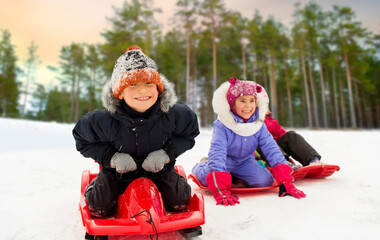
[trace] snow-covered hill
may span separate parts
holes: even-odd
[[[192,182],[193,191],[202,192],[205,198],[206,223],[203,227],[203,235],[195,239],[219,240],[242,239],[287,239],[292,240],[303,239],[378,239],[380,235],[380,183],[379,179],[380,165],[380,130],[361,131],[313,130],[297,129],[320,153],[324,162],[340,165],[341,170],[329,178],[317,180],[305,180],[296,182],[296,186],[307,194],[306,199],[298,200],[292,197],[278,198],[276,190],[255,194],[240,195],[241,204],[233,207],[216,206],[215,201],[210,193],[199,190]],[[10,240],[83,239],[85,231],[82,225],[78,207],[81,172],[85,169],[97,171],[97,165],[90,159],[85,159],[75,149],[75,144],[71,134],[72,124],[47,123],[0,118],[0,238]],[[192,166],[203,156],[207,155],[211,134],[211,129],[203,129],[197,138],[195,147],[181,156],[177,162],[185,168],[186,172],[190,173]]]

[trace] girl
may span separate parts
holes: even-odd
[[[205,185],[213,192],[218,205],[222,203],[227,206],[239,203],[238,197],[231,195],[229,190],[233,176],[241,180],[249,187],[263,187],[272,186],[274,178],[280,186],[280,198],[288,194],[300,199],[306,196],[303,192],[295,188],[293,184],[293,179],[291,176],[292,168],[286,164],[286,160],[277,145],[272,136],[268,131],[264,123],[265,115],[267,111],[266,99],[264,94],[260,94],[262,87],[251,81],[241,81],[231,77],[230,81],[221,85],[214,93],[212,104],[215,112],[219,117],[214,123],[214,129],[208,156],[208,160],[197,163],[191,172]],[[259,146],[266,156],[272,168],[272,174],[267,169],[260,166],[254,158],[253,153]]]

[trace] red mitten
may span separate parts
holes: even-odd
[[[232,178],[230,174],[230,173],[223,171],[218,171],[214,172],[210,172],[206,177],[206,182],[209,189],[214,195],[215,200],[216,199],[217,203],[216,205],[223,203],[224,206],[239,204],[238,197],[230,194],[232,193],[227,189],[231,186]]]
[[[298,199],[306,197],[306,194],[296,188],[293,184],[294,180],[291,174],[293,170],[292,169],[289,165],[285,164],[279,164],[274,167],[273,166],[272,173],[273,177],[274,177],[279,185],[280,189],[279,193],[279,197],[283,197],[287,195],[290,195]]]

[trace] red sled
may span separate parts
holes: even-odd
[[[79,207],[81,214],[83,226],[86,228],[86,234],[85,239],[118,239],[151,239],[153,235],[162,239],[181,239],[193,237],[202,234],[201,227],[205,222],[203,195],[196,193],[192,195],[186,210],[178,212],[166,212],[163,202],[161,194],[155,184],[150,179],[142,177],[135,180],[128,186],[124,193],[119,196],[118,201],[118,207],[116,217],[102,218],[97,218],[90,216],[87,204],[84,195],[85,190],[88,185],[97,175],[97,173],[91,173],[88,169],[82,172],[81,189],[81,193]],[[186,178],[182,166],[176,166],[176,171]]]
[[[298,180],[306,178],[314,178],[312,179],[318,178],[322,178],[330,176],[335,172],[340,170],[340,166],[336,165],[321,163],[317,163],[319,164],[314,164],[299,168],[295,170],[292,174],[293,178],[296,180]]]
[[[276,184],[268,187],[260,187],[256,188],[246,187],[232,187],[228,189],[231,193],[237,194],[242,193],[251,193],[263,191],[271,189],[278,187],[278,185]],[[192,180],[195,184],[197,184],[199,188],[208,190],[208,187],[203,185],[202,184],[196,176],[192,174],[189,174],[188,178]]]

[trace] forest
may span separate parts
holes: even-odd
[[[17,118],[68,123],[74,123],[87,112],[103,108],[101,98],[103,86],[110,78],[115,61],[128,47],[135,44],[141,47],[146,54],[156,61],[160,72],[175,84],[175,89],[180,101],[185,103],[196,112],[202,127],[210,127],[215,119],[211,103],[212,95],[215,89],[222,83],[233,77],[255,81],[264,87],[269,94],[271,111],[281,124],[288,127],[327,128],[380,128],[380,35],[371,32],[363,27],[361,22],[356,19],[355,11],[349,7],[334,5],[330,11],[325,11],[316,1],[311,1],[303,6],[298,2],[294,6],[292,26],[286,26],[272,17],[264,19],[258,10],[249,18],[243,17],[241,13],[227,9],[223,0],[180,0],[176,1],[175,23],[172,28],[164,33],[163,28],[154,17],[161,9],[152,7],[152,0],[125,0],[122,6],[114,6],[114,16],[107,16],[109,28],[100,33],[104,41],[98,44],[73,43],[61,47],[58,66],[48,66],[55,74],[60,85],[51,87],[36,83],[36,70],[40,63],[38,56],[38,43],[31,42],[26,61],[19,65],[15,52],[11,32],[6,29],[0,29],[0,117]]]

